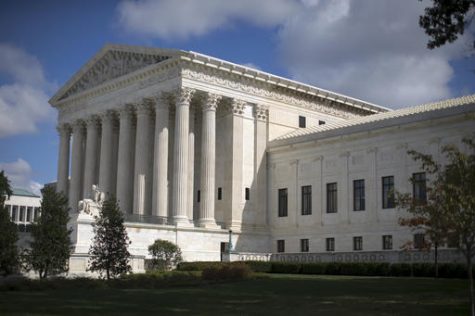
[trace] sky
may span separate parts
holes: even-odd
[[[55,181],[59,141],[56,129],[57,112],[48,103],[49,98],[84,64],[107,43],[137,45],[190,50],[254,68],[395,109],[475,93],[475,57],[471,48],[475,31],[475,22],[462,37],[454,43],[435,50],[426,49],[427,37],[418,25],[418,17],[431,2],[411,0],[194,0],[124,0],[120,1],[72,0],[0,0],[0,170],[5,170],[13,186],[25,188],[37,193],[44,183]]]

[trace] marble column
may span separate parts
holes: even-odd
[[[215,180],[216,128],[216,112],[217,104],[220,98],[218,95],[212,94],[208,94],[202,106],[202,118],[201,169],[201,192],[200,213],[198,225],[202,227],[216,227],[215,215]]]
[[[151,197],[153,180],[152,179],[152,174],[153,170],[152,163],[153,148],[152,129],[153,125],[152,116],[152,105],[146,100],[136,106],[137,120],[136,142],[135,151],[134,186],[134,205],[133,209],[135,214],[143,215],[149,213],[151,209]]]
[[[155,111],[156,115],[155,122],[155,145],[154,162],[153,187],[152,214],[156,216],[160,216],[164,218],[168,217],[168,157],[169,135],[169,101],[166,95],[161,94],[158,98],[157,97]]]
[[[86,127],[87,131],[86,138],[86,146],[84,174],[83,197],[88,199],[92,199],[92,185],[97,183],[97,173],[98,169],[97,162],[98,151],[99,141],[100,122],[98,117],[92,116],[86,120]]]
[[[173,219],[176,224],[189,224],[189,220],[187,216],[187,209],[188,169],[188,150],[189,128],[189,111],[190,103],[194,90],[187,88],[181,88],[176,94],[175,134],[174,149],[174,165],[173,163],[174,172],[172,209]]]
[[[69,168],[70,147],[71,129],[68,124],[62,124],[57,127],[58,132],[60,137],[59,154],[58,161],[57,184],[56,188],[57,192],[62,192],[66,195],[68,195]]]
[[[187,213],[187,217],[191,220],[193,220],[193,215],[194,193],[194,184],[195,162],[195,109],[192,107],[190,107],[189,124],[188,152],[188,182]]]
[[[78,119],[73,125],[73,137],[72,154],[71,173],[71,177],[69,191],[69,206],[73,212],[77,211],[78,207],[78,203],[81,198],[82,194],[83,174],[83,168],[84,160],[83,162],[84,141],[84,137],[85,131],[84,126],[84,122]]]
[[[268,107],[258,103],[255,107],[255,134],[254,141],[255,139],[254,180],[254,188],[255,192],[251,195],[257,216],[255,218],[255,224],[261,225],[265,225],[267,222],[267,163],[266,150],[268,137],[267,132],[267,121]]]
[[[134,170],[135,142],[135,128],[133,107],[127,106],[119,110],[119,139],[118,152],[116,197],[117,197],[120,210],[124,213],[132,213],[133,204]]]
[[[109,196],[114,191],[111,191],[112,187],[113,157],[113,137],[115,120],[115,116],[113,112],[107,112],[101,115],[102,129],[101,143],[100,156],[99,179],[99,186],[100,190],[104,192]]]

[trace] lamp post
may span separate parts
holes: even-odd
[[[233,234],[232,230],[229,230],[229,236],[228,249],[228,253],[231,253],[232,249],[233,251],[232,236],[232,232]]]

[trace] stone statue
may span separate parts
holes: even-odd
[[[105,193],[101,191],[97,185],[92,185],[92,192],[93,199],[84,199],[78,202],[78,212],[81,214],[87,214],[94,217],[99,216],[100,210],[105,199]]]

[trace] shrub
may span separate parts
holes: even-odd
[[[308,264],[303,264],[301,268],[301,273],[304,274],[312,274],[319,275],[324,274],[326,273],[326,269],[329,264],[325,263],[306,263]]]
[[[202,273],[202,278],[205,280],[217,281],[224,280],[240,280],[249,278],[252,272],[248,265],[241,263],[236,263],[234,264],[224,264],[220,267],[209,267],[204,269]]]
[[[181,250],[178,246],[168,241],[164,240],[157,239],[153,244],[148,247],[149,253],[152,257],[152,268],[157,270],[166,271],[170,270],[182,261]]]
[[[300,273],[301,268],[301,264],[297,263],[283,262],[272,262],[271,269],[271,273],[281,273],[296,274]]]
[[[195,261],[197,262],[182,262],[178,264],[177,269],[177,270],[182,271],[203,271],[204,269],[213,267],[216,268],[221,266],[227,263],[219,262],[199,261]]]
[[[390,275],[393,276],[411,276],[412,274],[412,268],[411,264],[403,263],[394,263],[396,264],[391,264],[390,269]]]
[[[266,273],[271,272],[272,267],[272,263],[268,261],[245,261],[242,263],[244,263],[254,272],[262,272]]]

